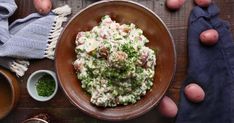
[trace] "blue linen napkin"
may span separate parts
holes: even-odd
[[[234,123],[234,49],[233,38],[230,31],[228,23],[218,18],[219,10],[217,6],[212,3],[207,9],[201,8],[197,6],[192,11],[189,18],[188,39],[189,64],[188,69],[188,76],[184,83],[184,85],[181,90],[181,96],[179,106],[179,111],[177,116],[176,123]],[[192,83],[194,82],[201,86],[204,90],[206,94],[204,102],[199,103],[192,103],[185,97],[184,92],[184,87],[190,83]],[[200,43],[199,37],[200,33],[206,30],[211,28],[216,29],[219,34],[219,40],[217,44],[213,46],[206,46]]]
[[[18,6],[15,4],[15,0],[0,0],[0,59],[0,65],[11,70],[20,76],[23,76],[25,71],[26,71],[29,64],[27,61],[21,60],[13,60],[5,57],[17,58],[24,59],[38,59],[47,58],[52,59],[54,58],[54,54],[56,43],[61,32],[63,28],[62,26],[63,22],[67,21],[67,15],[71,14],[71,9],[68,5],[52,10],[52,12],[45,16],[35,13],[29,15],[23,19],[19,19],[13,22],[10,26],[8,22],[8,18],[13,15]],[[2,63],[1,61],[6,61]]]

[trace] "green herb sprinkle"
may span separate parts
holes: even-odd
[[[37,83],[36,84],[36,89],[39,96],[47,97],[51,95],[52,95],[55,90],[55,81],[51,75],[46,74],[44,75],[40,78],[39,79]]]

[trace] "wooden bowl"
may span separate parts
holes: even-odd
[[[78,13],[69,21],[60,37],[59,41],[57,45],[56,52],[55,65],[58,79],[62,88],[67,96],[73,104],[81,110],[90,115],[96,118],[113,121],[125,120],[134,118],[143,114],[147,112],[151,109],[156,106],[167,90],[173,77],[175,71],[176,59],[175,45],[174,45],[172,37],[165,25],[159,17],[154,13],[150,10],[143,6],[137,3],[128,1],[116,0],[114,1],[101,1],[93,4],[84,9]],[[75,48],[75,39],[78,32],[83,31],[89,31],[101,21],[101,17],[105,15],[110,15],[112,19],[120,23],[132,23],[136,24],[139,28],[143,30],[144,34],[149,40],[148,46],[153,49],[158,49],[157,57],[157,61],[156,72],[154,79],[154,84],[151,91],[148,91],[146,95],[141,98],[137,103],[125,106],[118,106],[114,108],[101,108],[91,104],[90,101],[90,97],[81,87],[81,83],[77,78],[76,73],[73,67],[72,62],[76,59]]]
[[[2,119],[9,114],[11,110],[15,107],[18,101],[20,94],[20,90],[19,86],[18,81],[14,75],[8,71],[2,68],[0,68],[0,101],[0,120]]]

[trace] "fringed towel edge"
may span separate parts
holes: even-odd
[[[63,29],[62,24],[67,21],[67,16],[71,14],[71,8],[67,5],[60,7],[53,10],[51,11],[57,15],[55,18],[53,25],[48,38],[48,42],[47,47],[45,51],[44,57],[48,58],[53,60],[54,59],[54,55],[56,44],[60,34],[61,33]],[[29,61],[23,60],[15,60],[9,64],[11,71],[15,72],[17,76],[18,76],[22,77],[28,69],[29,63],[30,65]]]
[[[58,15],[56,16],[49,35],[48,39],[47,43],[48,41],[47,47],[45,51],[44,57],[45,55],[45,57],[53,60],[54,58],[54,54],[56,45],[59,37],[63,29],[62,24],[67,21],[67,17],[65,17],[71,14],[71,9],[68,5],[64,5],[64,6],[57,8],[51,11],[56,14]]]
[[[22,77],[25,73],[27,70],[30,63],[28,62],[30,61],[22,60],[16,60],[12,62],[11,61],[9,66],[11,70],[11,71],[15,72],[17,76],[18,76]]]

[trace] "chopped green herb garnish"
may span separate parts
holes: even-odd
[[[121,48],[122,50],[123,51],[128,54],[128,56],[129,58],[138,57],[138,53],[131,44],[127,43],[125,44],[123,44]]]
[[[141,97],[141,96],[145,95],[147,90],[150,90],[153,84],[153,78],[155,70],[156,60],[155,52],[145,45],[150,41],[143,35],[143,31],[131,23],[127,24],[120,24],[113,20],[107,15],[107,16],[102,17],[100,24],[89,31],[85,32],[80,32],[79,33],[81,44],[76,43],[76,49],[81,49],[76,51],[76,55],[77,59],[74,63],[74,67],[76,68],[77,76],[81,83],[81,87],[89,93],[91,98],[90,100],[92,104],[99,106],[108,107],[114,107],[118,105],[126,105],[132,103],[136,103]],[[85,33],[88,35],[83,35]]]
[[[36,89],[39,96],[47,97],[51,95],[52,95],[55,90],[55,81],[51,75],[46,74],[44,75],[40,78],[39,79],[37,83],[36,84]]]

